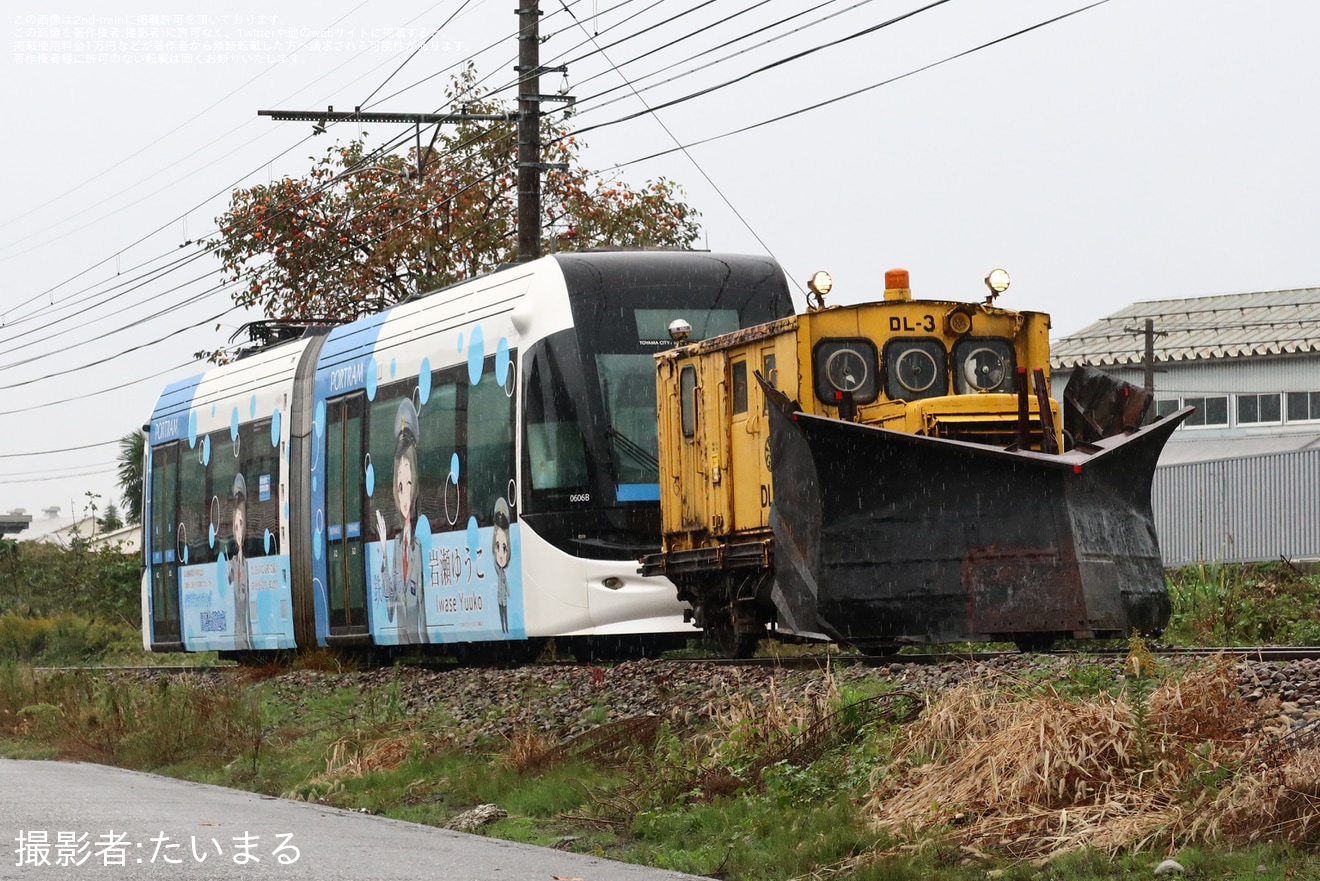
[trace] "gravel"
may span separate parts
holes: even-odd
[[[353,673],[289,672],[275,677],[275,686],[294,701],[311,692],[350,687],[367,689],[379,707],[389,705],[402,715],[425,715],[444,720],[449,733],[469,745],[531,731],[550,739],[566,739],[606,722],[643,715],[663,715],[691,722],[726,710],[736,698],[752,706],[763,705],[772,692],[781,699],[825,694],[849,686],[864,686],[869,693],[881,682],[919,694],[934,694],[976,677],[990,681],[1026,678],[1059,680],[1084,674],[1087,666],[1107,667],[1117,676],[1122,659],[1090,656],[1005,656],[982,662],[951,662],[934,665],[895,662],[878,668],[836,663],[827,669],[790,669],[761,666],[731,666],[711,663],[643,660],[599,666],[533,664],[515,668],[468,668],[440,671],[404,666]],[[1267,711],[1269,727],[1279,734],[1320,721],[1320,660],[1280,662],[1240,662],[1235,665],[1241,694]]]

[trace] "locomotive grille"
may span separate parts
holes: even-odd
[[[1013,445],[1017,440],[1017,421],[997,420],[938,422],[928,434],[935,437],[1001,447]],[[1041,427],[1038,419],[1032,419],[1029,424],[1030,445],[1034,447],[1039,445],[1041,437]]]

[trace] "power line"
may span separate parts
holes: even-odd
[[[92,182],[156,145],[210,111],[274,69],[270,66],[174,128],[115,163],[60,194],[45,201],[39,208],[35,208],[0,224],[0,230],[74,193],[79,192],[88,184]],[[364,0],[327,27],[331,29],[367,4],[368,0]],[[295,53],[305,47],[312,38],[308,38]]]
[[[934,0],[925,5],[841,38],[802,51],[762,66],[732,79],[707,87],[648,109],[625,115],[614,120],[589,126],[576,130],[573,134],[578,135],[631,120],[644,115],[720,91],[730,86],[746,81],[752,77],[805,58],[823,50],[835,47],[891,26],[949,2],[951,0]]]
[[[1034,31],[1108,2],[1109,0],[1098,1],[941,59],[861,88],[782,114],[713,136],[688,142],[685,146],[689,148],[706,144],[751,131],[829,106],[883,87]],[[679,147],[659,151],[608,167],[611,170],[630,166],[676,152]],[[709,91],[705,90],[675,100],[664,106],[670,106],[696,97]],[[623,121],[629,117],[624,118],[592,127],[597,128]],[[581,134],[582,129],[571,134]]]
[[[425,46],[457,17],[469,4],[472,0],[463,0],[462,4],[414,50],[404,61],[361,102],[359,106],[366,106],[370,100],[402,70]]]
[[[665,132],[668,137],[675,143],[696,169],[766,252],[774,257],[773,250],[764,242],[756,231],[690,153],[682,147],[678,139],[659,117],[652,111],[652,116]],[[638,99],[649,110],[649,105],[628,79],[609,58],[602,48],[600,50],[602,56],[631,89]],[[577,23],[577,18],[565,4],[564,9]],[[587,29],[578,22],[585,34]],[[591,42],[596,43],[593,36]]]

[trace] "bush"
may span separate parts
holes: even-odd
[[[67,613],[48,618],[14,613],[0,614],[0,661],[20,661],[52,666],[82,664],[103,659],[110,654],[131,654],[141,649],[137,631],[121,623],[98,622]]]
[[[0,612],[22,611],[40,616],[64,613],[117,620],[134,629],[140,627],[140,559],[136,554],[125,553],[117,547],[91,548],[86,540],[75,540],[71,548],[29,541],[19,542],[0,538]]]
[[[1287,645],[1313,645],[1320,641],[1320,577],[1296,566],[1281,563],[1193,565],[1169,573],[1169,591],[1173,609],[1166,635],[1176,643],[1210,645],[1249,645],[1269,643]]]

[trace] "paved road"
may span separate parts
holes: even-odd
[[[8,843],[0,867],[2,879],[114,879],[120,881],[167,878],[216,879],[351,881],[410,879],[445,881],[553,881],[560,878],[593,881],[696,881],[690,876],[320,806],[90,764],[0,760],[0,829]],[[50,865],[34,865],[44,855]]]

